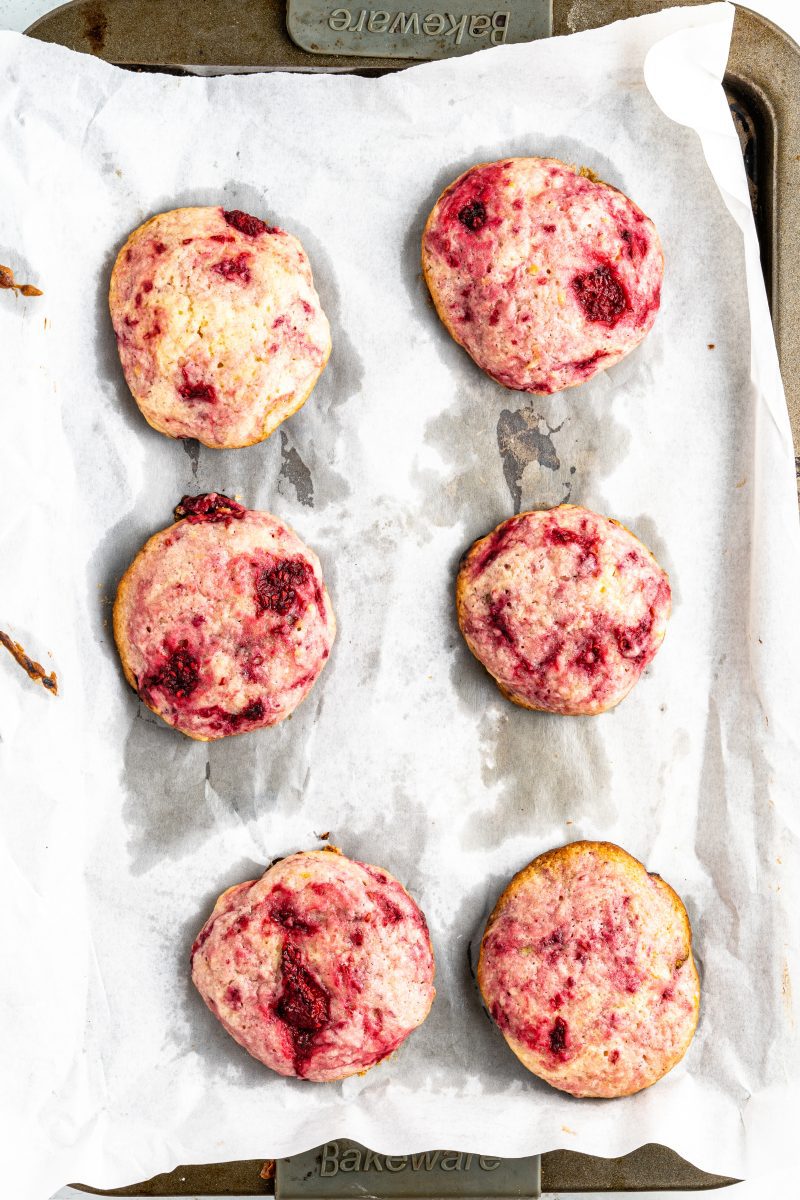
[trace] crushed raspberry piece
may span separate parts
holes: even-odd
[[[283,946],[281,960],[282,990],[275,1009],[276,1014],[287,1027],[294,1047],[295,1067],[298,1074],[302,1076],[302,1066],[308,1056],[314,1037],[330,1022],[330,998],[326,990],[317,982],[304,965],[299,949],[290,942]]]
[[[627,295],[621,281],[616,272],[610,264],[603,264],[592,271],[573,278],[571,286],[588,321],[604,324],[609,327],[614,327],[629,306]]]
[[[306,563],[298,560],[284,560],[273,567],[260,571],[256,581],[256,600],[259,614],[267,610],[275,612],[282,616],[288,615],[297,600],[297,588],[306,582],[309,574],[309,568]]]
[[[487,218],[487,214],[485,206],[481,200],[474,199],[463,206],[458,213],[458,219],[466,228],[472,232],[476,232],[483,228],[486,223]]]
[[[153,250],[155,254],[161,254],[165,252],[167,248],[166,244],[160,241],[158,241],[153,244]]]
[[[566,1048],[567,1044],[568,1025],[559,1015],[555,1020],[554,1024],[549,1033],[549,1043],[551,1051],[554,1055],[561,1055]]]
[[[280,232],[278,228],[269,226],[263,221],[256,217],[239,210],[223,211],[221,211],[226,223],[245,235],[254,237],[266,233],[272,234]]]
[[[195,710],[196,715],[210,722],[214,729],[224,734],[228,734],[238,731],[241,725],[250,721],[261,721],[266,711],[262,700],[258,699],[239,712],[230,712],[217,705],[200,707]]]
[[[188,648],[188,642],[184,640],[170,655],[166,662],[159,671],[148,678],[145,683],[145,689],[149,691],[154,687],[161,687],[177,698],[187,698],[195,691],[199,682],[199,664],[197,659]]]
[[[619,1050],[615,1049],[609,1055],[609,1061],[613,1066],[618,1062],[620,1055]]]
[[[237,1009],[241,1008],[242,1004],[242,995],[240,989],[234,985],[230,985],[225,992],[225,1000],[232,1008]]]
[[[250,263],[252,257],[246,252],[242,252],[234,258],[224,259],[212,266],[212,270],[227,280],[237,279],[244,283],[249,283],[251,279]]]
[[[174,511],[176,518],[180,519],[187,518],[194,523],[201,520],[212,522],[227,521],[231,519],[241,519],[246,515],[247,509],[238,502],[220,493],[213,492],[194,496],[184,495]]]
[[[182,367],[183,383],[177,389],[180,397],[190,402],[203,401],[210,403],[217,403],[217,394],[214,385],[204,381],[191,381],[186,367]]]
[[[362,946],[364,941],[364,935],[362,929],[354,929],[350,934],[350,940],[352,944],[358,947]]]

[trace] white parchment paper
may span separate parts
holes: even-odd
[[[495,50],[378,79],[280,74],[203,80],[132,74],[14,34],[0,34],[0,260],[45,290],[37,301],[0,293],[0,397],[2,401],[1,625],[59,671],[58,699],[29,684],[7,656],[0,658],[1,1134],[5,1184],[16,1197],[38,1200],[69,1179],[115,1187],[183,1163],[285,1155],[345,1134],[387,1154],[442,1147],[513,1156],[560,1147],[616,1156],[649,1141],[664,1142],[704,1169],[748,1177],[753,1196],[788,1170],[793,1149],[800,1057],[790,992],[798,970],[798,529],[790,437],[739,147],[721,87],[733,12],[724,4],[677,10],[565,39]],[[469,944],[506,879],[537,853],[580,836],[617,840],[675,886],[690,909],[704,991],[699,1032],[684,1062],[652,1090],[617,1102],[574,1101],[526,1074],[482,1012],[469,969]],[[647,342],[619,366],[578,389],[544,399],[507,391],[485,378],[438,324],[419,274],[419,237],[439,190],[473,162],[531,152],[583,163],[634,197],[659,227],[668,259],[662,311]],[[433,1014],[392,1060],[359,1079],[323,1086],[279,1079],[246,1056],[207,1012],[189,984],[188,948],[218,893],[328,830],[347,854],[384,865],[406,883],[428,914],[439,965]],[[192,202],[244,208],[283,225],[303,239],[333,331],[333,359],[308,404],[263,446],[222,453],[168,440],[147,428],[125,388],[106,310],[109,268],[127,233],[154,212]],[[110,607],[121,572],[183,494],[217,488],[282,516],[320,553],[340,625],[332,660],[310,698],[283,727],[206,746],[186,740],[150,716],[124,684],[111,638]],[[566,720],[511,707],[466,650],[453,619],[453,577],[461,551],[515,509],[579,501],[624,521],[652,548],[673,579],[674,613],[662,652],[620,709],[600,718]]]

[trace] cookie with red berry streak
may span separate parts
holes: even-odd
[[[329,657],[335,634],[335,621],[318,558],[289,528],[269,513],[248,510],[234,500],[214,493],[184,498],[176,510],[177,522],[149,539],[119,583],[113,614],[114,633],[126,678],[147,706],[168,723],[193,739],[212,740],[273,725],[289,716],[310,691]]]
[[[279,1074],[323,1083],[366,1071],[393,1053],[425,1019],[434,1000],[434,958],[426,922],[420,908],[397,880],[384,870],[348,859],[333,847],[326,850],[297,853],[273,865],[259,881],[239,885],[222,894],[192,948],[192,978],[204,1001],[230,1035],[254,1057]]]
[[[112,272],[109,299],[112,320],[126,382],[148,423],[173,438],[196,438],[213,449],[248,446],[266,438],[306,401],[326,364],[331,347],[329,326],[313,284],[311,268],[302,244],[290,234],[250,214],[216,207],[193,207],[158,214],[133,232],[119,253]]]
[[[615,706],[627,695],[662,644],[671,607],[671,591],[667,576],[648,549],[617,521],[577,506],[563,505],[553,509],[525,512],[504,522],[466,551],[458,575],[456,589],[457,620],[470,650],[494,678],[504,696],[522,707],[566,715],[597,715]]]
[[[660,304],[664,257],[655,227],[633,201],[589,172],[548,158],[515,158],[476,166],[461,175],[438,199],[426,223],[422,241],[422,267],[437,312],[452,336],[491,377],[510,389],[547,394],[580,384],[619,361],[643,340],[653,323]]]
[[[692,1040],[698,1020],[700,997],[698,976],[692,956],[691,931],[685,907],[673,889],[620,847],[606,842],[579,841],[541,855],[516,875],[499,899],[483,934],[477,978],[486,1007],[518,1059],[532,1072],[558,1089],[579,1097],[617,1097],[632,1094],[653,1084],[680,1061]]]

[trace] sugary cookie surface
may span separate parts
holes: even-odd
[[[171,437],[195,438],[215,448],[246,446],[264,439],[305,401],[325,366],[330,350],[330,331],[313,283],[309,261],[299,241],[290,234],[240,210],[204,207],[180,209],[157,215],[135,231],[119,253],[112,274],[109,303],[123,371],[134,398],[150,424]]]
[[[657,651],[665,635],[671,604],[670,586],[665,572],[636,537],[613,520],[576,506],[562,506],[554,509],[528,512],[510,519],[471,547],[463,561],[457,580],[457,610],[459,623],[470,650],[489,671],[508,698],[525,707],[569,715],[596,715],[614,706],[627,695]]]
[[[426,1017],[434,997],[434,960],[424,915],[406,891],[388,872],[327,851],[298,853],[275,864],[258,882],[241,884],[222,895],[192,949],[192,977],[206,1004],[229,1032],[249,1053],[279,1074],[323,1082],[363,1072],[391,1054]]]
[[[310,691],[330,653],[335,634],[335,621],[317,557],[292,531],[268,513],[247,510],[238,502],[213,493],[184,499],[176,512],[184,518],[148,541],[120,582],[114,610],[114,632],[127,678],[144,702],[167,722],[195,739],[211,740],[272,725],[286,718]]]
[[[672,889],[619,847],[606,843],[577,842],[541,856],[515,878],[498,902],[483,937],[478,980],[487,1007],[511,1048],[527,1068],[554,1086],[576,1096],[609,1098],[633,1093],[652,1084],[681,1059],[694,1035],[699,1009],[699,984],[691,952],[691,933],[684,906]]]
[[[650,330],[660,304],[663,256],[655,226],[624,194],[554,159],[517,158],[475,166],[456,180],[439,198],[428,220],[422,240],[423,272],[440,316],[450,332],[482,369],[506,387],[536,393],[551,393],[584,382],[634,349]]]

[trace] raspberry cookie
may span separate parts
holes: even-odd
[[[206,1004],[236,1041],[252,1055],[277,1073],[324,1083],[364,1072],[391,1054],[425,1020],[434,998],[434,958],[424,915],[403,887],[386,871],[348,859],[335,850],[296,853],[272,866],[260,880],[239,885],[222,894],[192,948],[192,978]]]
[[[109,303],[125,379],[146,420],[159,431],[176,438],[196,438],[212,448],[243,447],[265,439],[308,398],[328,359],[331,333],[316,292],[308,259],[297,238],[249,214],[213,207],[181,208],[155,216],[133,232],[120,252],[112,272]]]
[[[615,706],[626,696],[661,646],[670,612],[671,594],[667,575],[640,541],[616,521],[577,506],[561,506],[554,509],[528,512],[507,520],[474,544],[465,555],[457,578],[457,617],[468,647],[492,675],[505,696],[522,707],[567,715],[597,715]]]
[[[485,928],[477,977],[486,1006],[515,1054],[529,1070],[560,1090],[582,1097],[616,1097],[632,1094],[654,1083],[681,1060],[693,1037],[699,1015],[699,983],[691,951],[691,930],[684,905],[674,891],[627,852],[609,843],[583,841],[542,854],[514,878],[500,898]]]
[[[120,582],[114,607],[114,634],[127,680],[147,706],[178,730],[197,740],[211,740],[276,724],[289,716],[310,691],[329,655],[335,634],[335,621],[317,557],[292,531],[268,513],[247,510],[238,502],[213,493],[184,499],[176,510],[178,522],[149,539]]]
[[[422,269],[440,318],[452,336],[491,377],[507,387],[527,392],[550,393],[583,383],[633,350],[650,330],[659,307],[664,258],[654,225],[631,200],[590,173],[551,159],[517,158],[476,166],[459,177],[439,198],[426,224],[422,244]]]

